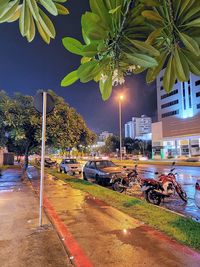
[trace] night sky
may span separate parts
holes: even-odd
[[[56,39],[51,41],[50,45],[46,45],[38,35],[30,45],[19,33],[18,22],[0,24],[0,89],[4,90],[11,95],[13,92],[20,92],[25,94],[34,95],[38,89],[51,89],[61,96],[84,117],[89,127],[97,133],[107,130],[118,134],[118,107],[116,99],[116,95],[121,91],[125,91],[126,99],[123,105],[123,123],[127,122],[134,116],[138,116],[145,114],[152,117],[155,122],[156,118],[156,88],[154,83],[150,86],[145,84],[145,75],[140,75],[128,77],[123,87],[115,87],[112,96],[109,101],[105,102],[101,100],[101,96],[96,83],[91,82],[86,84],[82,84],[78,82],[69,87],[65,88],[60,87],[60,82],[65,75],[78,67],[80,61],[80,57],[72,54],[65,50],[62,44],[62,38],[68,36],[81,39],[81,25],[80,20],[83,13],[89,9],[88,0],[74,1],[76,0],[69,0],[65,5],[70,9],[70,15],[66,16],[51,17],[54,23],[57,34]]]

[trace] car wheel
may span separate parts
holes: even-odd
[[[67,171],[65,167],[64,169],[64,173],[67,174]]]
[[[81,173],[83,172],[79,171],[79,175],[83,174]]]
[[[85,173],[83,171],[83,178],[85,181],[89,181],[88,180]]]
[[[61,168],[59,169],[60,173],[62,173],[62,169]]]
[[[100,185],[102,185],[102,179],[97,175],[96,174],[95,179],[96,183]]]

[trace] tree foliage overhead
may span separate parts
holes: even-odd
[[[81,63],[78,69],[67,75],[62,81],[61,86],[68,86],[80,79],[81,83],[86,83],[92,80],[98,82],[103,99],[106,100],[110,97],[113,86],[124,83],[126,75],[133,74],[137,74],[146,71],[146,77],[147,83],[153,82],[162,68],[166,67],[164,75],[163,84],[166,91],[170,92],[174,84],[176,79],[183,82],[189,80],[190,71],[196,75],[200,75],[200,51],[199,47],[200,43],[199,31],[200,25],[200,11],[199,0],[115,0],[89,0],[91,11],[83,14],[81,20],[83,44],[78,40],[70,37],[63,38],[63,44],[68,51],[81,56]]]
[[[36,28],[44,41],[49,44],[51,38],[55,38],[56,32],[53,24],[49,17],[45,14],[47,12],[54,16],[61,15],[65,15],[69,14],[68,9],[62,5],[68,0],[0,0],[0,23],[7,22],[13,22],[19,20],[19,27],[21,35],[26,38],[30,42],[35,38]]]

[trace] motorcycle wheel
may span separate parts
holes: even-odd
[[[183,189],[182,191],[182,188],[178,186],[176,189],[177,192],[180,198],[185,202],[189,201],[188,200],[188,198],[186,193]]]
[[[161,201],[161,197],[154,192],[154,190],[150,189],[145,192],[145,197],[146,201],[152,204],[156,205],[160,205]]]
[[[120,180],[116,180],[113,184],[112,187],[114,191],[121,193],[124,191],[124,187],[123,189],[122,184]]]

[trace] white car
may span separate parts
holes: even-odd
[[[82,172],[82,167],[80,163],[78,163],[76,159],[73,159],[69,158],[67,159],[63,159],[59,166],[59,171],[62,172],[66,173],[70,173],[74,174],[77,173],[81,174]]]
[[[195,190],[195,203],[198,208],[200,208],[200,179],[198,179],[196,183]]]

